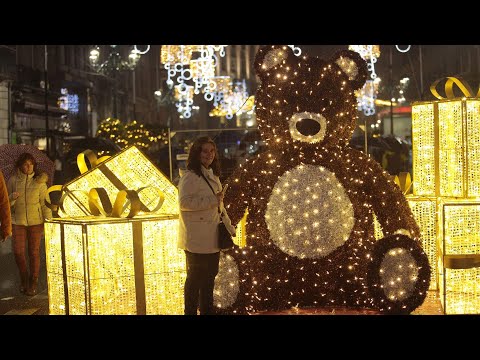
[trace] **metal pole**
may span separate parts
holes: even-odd
[[[421,89],[420,99],[423,100],[423,67],[422,52],[422,48],[420,44],[419,47],[419,57],[420,75],[420,91]]]
[[[88,136],[91,137],[93,136],[93,123],[91,107],[91,99],[90,88],[87,87],[86,89],[87,97],[87,111],[88,131]]]
[[[169,156],[169,166],[170,176],[170,180],[173,181],[173,177],[172,160],[172,152],[171,141],[171,137],[170,120],[169,122],[168,128],[168,132]]]
[[[364,124],[365,128],[364,135],[364,147],[365,153],[368,157],[368,117],[366,116],[363,118],[365,119]]]
[[[111,71],[113,71],[113,82],[114,80],[113,87],[113,118],[118,119],[117,106],[117,86],[118,74],[121,63],[120,60],[118,52],[117,54],[116,46],[118,45],[110,45],[111,48],[110,51],[109,57],[107,61],[112,61],[108,64],[111,66]]]
[[[172,145],[171,141],[172,135],[171,136],[172,110],[172,106],[174,106],[172,95],[173,88],[169,88],[167,91],[166,97],[167,103],[168,108],[167,109],[168,116],[167,121],[168,135],[169,157],[169,163],[170,179],[173,183],[173,172],[172,151]]]
[[[7,88],[8,104],[8,123],[7,140],[9,144],[12,143],[12,130],[13,126],[12,115],[12,84],[9,80],[9,82],[7,82],[8,90]]]
[[[391,85],[390,94],[390,124],[391,128],[390,130],[390,134],[394,135],[393,115],[393,95],[394,93],[393,88],[394,90],[393,81],[393,49],[391,46],[390,51],[390,65],[389,63],[390,71],[390,87]]]
[[[133,119],[131,120],[136,120],[136,81],[135,72],[135,68],[134,68],[132,73],[133,89]]]
[[[44,78],[45,100],[45,120],[46,138],[46,142],[47,156],[51,157],[50,150],[50,139],[49,118],[48,113],[49,109],[48,104],[48,52],[47,45],[44,45],[44,55],[45,59],[44,64]]]
[[[114,68],[113,73],[113,77],[114,81],[113,88],[113,117],[114,119],[118,119],[117,114],[117,72]]]

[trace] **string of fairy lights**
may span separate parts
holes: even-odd
[[[118,144],[122,148],[134,145],[143,150],[147,149],[155,143],[161,143],[164,145],[168,145],[168,131],[165,129],[149,129],[146,125],[142,124],[135,120],[128,122],[130,123],[124,124],[120,119],[108,118],[100,122],[95,136],[106,138]]]

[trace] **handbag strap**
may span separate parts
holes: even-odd
[[[213,188],[209,182],[208,180],[203,173],[202,171],[201,174],[201,175],[203,178],[205,180],[212,191],[215,196],[216,194]],[[223,213],[220,211],[220,207],[218,207],[218,213]]]

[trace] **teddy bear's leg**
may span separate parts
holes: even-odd
[[[393,235],[383,238],[376,242],[374,250],[372,254],[372,261],[369,265],[367,277],[370,295],[378,308],[386,313],[395,314],[408,314],[423,303],[426,296],[430,281],[430,268],[427,255],[423,250],[419,242],[412,239],[405,235]]]
[[[286,297],[282,296],[289,279],[288,269],[279,269],[279,264],[276,256],[279,251],[267,246],[248,246],[242,249],[237,248],[221,253],[219,271],[215,281],[214,296],[214,303],[217,314],[251,314],[267,310],[276,310],[288,308]]]
[[[219,271],[215,279],[214,296],[214,304],[217,314],[246,314],[252,310],[252,295],[253,271],[255,259],[254,253],[251,248],[235,248],[230,250],[221,252],[220,257]]]

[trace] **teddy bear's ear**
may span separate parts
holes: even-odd
[[[343,50],[335,54],[333,62],[340,67],[343,73],[345,73],[350,81],[350,86],[355,90],[360,89],[365,83],[367,79],[368,75],[368,70],[366,61],[356,52],[349,50]]]
[[[260,47],[256,55],[254,64],[256,73],[262,80],[266,75],[270,69],[286,60],[290,57],[295,57],[295,56],[291,48],[286,45],[266,45]]]

